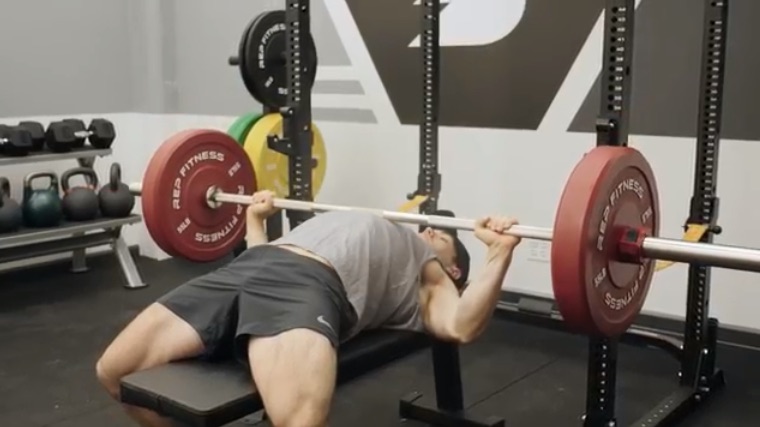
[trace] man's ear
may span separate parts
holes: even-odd
[[[447,271],[454,281],[455,280],[459,280],[462,274],[460,269],[457,266],[453,265],[449,267],[448,266]]]

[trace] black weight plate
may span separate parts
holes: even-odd
[[[250,22],[243,32],[243,34],[240,40],[238,51],[238,67],[245,86],[253,98],[263,104],[265,104],[260,94],[256,92],[256,87],[254,84],[250,73],[246,71],[249,60],[251,63],[255,62],[256,52],[254,51],[250,51],[254,59],[249,59],[248,56],[249,51],[248,46],[249,35],[253,34],[259,20],[267,14],[263,12]]]
[[[287,72],[285,55],[286,49],[286,38],[285,11],[269,11],[260,15],[251,22],[243,33],[239,47],[239,66],[243,82],[251,95],[265,106],[278,109],[287,105]],[[302,65],[304,69],[304,78],[303,87],[310,91],[315,81],[317,65],[317,56],[316,47],[312,36],[309,34],[301,38],[306,48]]]

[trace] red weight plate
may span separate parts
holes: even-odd
[[[162,213],[163,205],[159,199],[158,188],[149,184],[160,182],[165,179],[164,175],[169,158],[178,146],[182,144],[189,136],[189,131],[184,131],[176,134],[164,142],[154,154],[149,162],[143,177],[141,199],[143,215],[143,220],[152,238],[163,251],[172,256],[179,256],[174,250],[168,234],[163,234],[168,229],[162,221]]]
[[[245,234],[245,206],[226,203],[214,208],[206,202],[209,189],[214,187],[226,193],[241,194],[252,194],[256,187],[253,169],[245,152],[234,139],[222,132],[214,130],[189,130],[178,133],[163,143],[150,160],[143,179],[142,201],[145,224],[156,243],[168,254],[199,262],[211,261],[229,254]]]
[[[587,153],[574,169],[564,189],[556,215],[553,233],[551,260],[553,288],[560,312],[571,329],[591,335],[614,337],[624,333],[631,325],[640,311],[646,298],[654,270],[654,260],[646,260],[639,265],[617,261],[620,237],[625,227],[643,228],[649,236],[656,236],[659,230],[659,212],[658,197],[654,173],[645,158],[635,149],[628,147],[613,147],[601,146]]]

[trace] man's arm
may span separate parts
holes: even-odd
[[[438,262],[430,262],[423,268],[423,283],[421,293],[421,304],[423,312],[423,320],[427,329],[440,339],[462,343],[472,342],[484,331],[492,315],[500,296],[502,283],[512,258],[512,249],[498,242],[488,248],[485,267],[460,296],[455,285]]]
[[[246,235],[247,247],[250,248],[254,246],[265,244],[268,242],[268,237],[265,229],[264,220],[254,215],[249,215],[246,222],[246,226],[247,230]]]

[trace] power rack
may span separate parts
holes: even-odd
[[[659,348],[674,356],[681,363],[678,387],[648,413],[630,425],[638,427],[660,427],[673,425],[688,415],[725,384],[723,371],[716,368],[718,320],[709,316],[710,267],[691,265],[689,269],[686,315],[682,340],[633,327],[618,340],[589,338],[589,348],[586,407],[583,425],[587,427],[613,427],[618,425],[615,412],[617,360],[619,342]],[[685,229],[691,225],[703,225],[708,227],[700,242],[709,242],[722,230],[717,224],[719,202],[716,191],[728,20],[728,0],[705,0],[704,28],[703,32],[694,189]],[[597,126],[597,145],[627,146],[628,142],[634,19],[634,0],[607,0],[605,11],[604,56],[601,80],[601,106]],[[497,314],[504,318],[553,329],[565,330],[561,317],[551,301],[519,295],[517,301],[501,302]]]
[[[668,336],[633,328],[618,340],[590,337],[584,427],[615,427],[618,423],[615,413],[618,344],[623,343],[660,348],[680,360],[679,384],[675,391],[631,426],[659,427],[672,425],[695,410],[697,406],[725,384],[723,372],[715,367],[718,320],[709,316],[710,267],[689,266],[687,310],[683,342]],[[717,224],[718,198],[716,194],[718,155],[720,136],[729,0],[705,0],[705,9],[694,188],[687,225],[705,225],[709,228],[700,241],[710,243],[721,230]],[[601,106],[596,125],[597,145],[627,146],[629,134],[635,1],[631,0],[607,0],[605,10],[603,69],[601,79]],[[418,187],[409,197],[424,195],[428,198],[420,207],[421,213],[430,214],[438,209],[441,181],[438,165],[438,134],[440,94],[439,14],[441,0],[422,0],[422,42],[423,80]],[[503,418],[476,419],[465,411],[458,346],[436,341],[432,347],[436,394],[434,403],[428,402],[417,392],[400,399],[400,413],[402,417],[441,426],[488,427],[505,426]],[[288,68],[288,105],[280,111],[284,119],[283,139],[270,138],[269,147],[289,157],[290,199],[311,200],[311,92],[299,89],[303,74],[297,59]],[[516,302],[505,301],[498,305],[497,315],[510,320],[565,331],[561,316],[551,302],[523,296]],[[310,32],[309,0],[287,0],[287,54],[289,58],[302,57],[304,48],[299,35]],[[271,240],[282,235],[282,218],[276,214],[267,221],[267,230]],[[312,214],[288,212],[291,229],[304,221]]]

